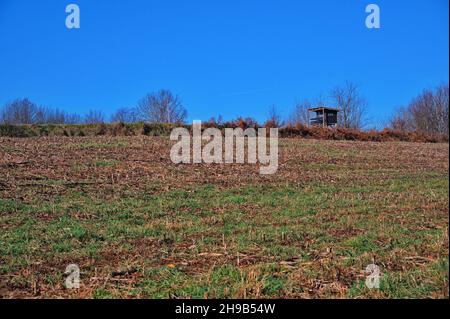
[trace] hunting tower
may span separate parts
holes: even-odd
[[[338,123],[338,113],[340,110],[336,108],[324,107],[317,107],[315,108],[308,109],[308,116],[310,112],[311,112],[315,113],[315,117],[309,119],[309,124],[312,126],[335,127],[337,127]]]

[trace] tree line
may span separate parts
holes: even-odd
[[[275,105],[270,106],[266,121],[262,126],[271,127],[296,126],[300,125],[307,126],[309,117],[308,110],[315,107],[331,105],[340,109],[338,117],[339,127],[360,130],[366,128],[370,120],[367,116],[368,103],[362,94],[359,86],[352,82],[349,81],[332,89],[327,96],[320,96],[313,99],[305,99],[296,103],[287,119],[283,118]],[[413,131],[419,131],[442,134],[448,137],[449,131],[449,84],[443,84],[434,89],[423,91],[406,106],[397,109],[389,120],[387,128],[408,132]],[[120,108],[109,118],[109,122],[133,123],[137,122],[160,123],[185,123],[188,113],[179,96],[168,90],[162,90],[148,94],[138,101],[137,106]],[[99,110],[91,110],[83,116],[73,113],[38,105],[25,98],[16,100],[6,104],[0,111],[0,123],[17,125],[28,124],[78,124],[82,123],[91,124],[108,122],[104,113]],[[220,115],[218,118],[210,118],[209,123],[219,125],[235,125],[240,122],[245,122],[247,126],[258,126],[257,121],[250,117],[244,118],[239,116],[236,120],[225,122]]]
[[[26,98],[24,99],[18,99],[6,104],[0,111],[0,123],[15,125],[38,124],[95,124],[108,122],[104,113],[100,110],[90,110],[83,116],[76,113],[71,113],[51,108],[44,106],[40,106]],[[168,123],[183,123],[187,117],[187,111],[183,105],[180,98],[167,90],[162,90],[147,95],[139,101],[137,106],[133,108],[119,108],[109,119],[110,122],[118,122],[131,123],[135,122]]]
[[[430,133],[438,133],[449,137],[449,84],[443,84],[431,90],[425,90],[411,101],[407,106],[399,108],[391,119],[390,122],[390,127],[397,130],[406,131],[420,131]]]

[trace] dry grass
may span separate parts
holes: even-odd
[[[130,137],[104,137],[0,138],[0,297],[79,297],[168,298],[173,297],[222,298],[367,298],[448,297],[448,144],[386,143],[284,139],[280,140],[280,166],[277,175],[261,176],[256,165],[173,165],[169,159],[170,140],[160,137],[134,136]],[[71,292],[63,287],[65,266],[77,262],[82,272],[82,288]],[[383,274],[380,290],[370,290],[364,287],[364,267],[373,262],[380,266]]]

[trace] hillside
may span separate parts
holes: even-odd
[[[156,298],[179,297],[208,298],[228,297],[249,298],[361,297],[390,298],[419,297],[448,298],[449,144],[408,143],[404,142],[379,143],[355,141],[326,141],[288,138],[280,140],[279,173],[269,176],[258,175],[258,167],[246,164],[220,165],[175,165],[170,161],[169,152],[172,143],[167,137],[131,136],[0,138],[0,297],[95,297]],[[65,266],[74,263],[81,268],[81,290],[71,292],[63,287]],[[366,265],[377,264],[382,272],[381,289],[372,291],[364,286]]]

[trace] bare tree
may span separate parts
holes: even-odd
[[[104,123],[104,117],[105,119],[103,112],[98,110],[91,110],[85,115],[84,122],[87,124],[99,124]]]
[[[68,124],[78,124],[82,123],[82,119],[81,116],[75,113],[69,113],[71,114],[67,114],[65,118],[65,123]]]
[[[396,130],[407,131],[411,131],[415,129],[414,125],[414,121],[411,114],[407,108],[401,107],[395,111],[395,113],[390,120],[389,127]]]
[[[449,137],[449,87],[448,82],[447,84],[443,84],[438,87],[435,93],[434,98],[435,106],[436,110],[435,114],[436,118],[436,131]]]
[[[36,121],[36,115],[38,108],[36,104],[26,98],[24,99],[18,99],[6,104],[3,109],[1,113],[2,113],[1,117],[3,122],[6,124],[17,124],[15,125],[24,124],[34,124]]]
[[[447,136],[449,135],[449,84],[444,84],[439,86],[434,90],[425,90],[420,95],[413,99],[407,107],[398,110],[391,119],[390,124],[391,128],[407,131],[419,130],[426,132],[443,134]]]
[[[44,106],[38,106],[27,99],[17,99],[5,105],[0,111],[0,123],[19,125],[24,124],[73,124],[82,122],[80,116],[76,114],[71,114],[56,108],[52,108]]]
[[[70,116],[69,114],[65,112],[58,109],[51,109],[50,112],[48,112],[46,123],[53,124],[65,124]]]
[[[271,105],[269,108],[269,111],[268,118],[265,125],[267,127],[271,127],[278,128],[283,126],[284,124],[284,122],[281,115],[279,113],[276,106],[275,105]]]
[[[117,110],[111,117],[111,122],[112,122],[133,123],[138,121],[138,117],[137,112],[135,109],[125,108],[127,107],[122,107]]]
[[[35,117],[34,122],[37,124],[45,124],[47,120],[49,110],[47,107],[41,106],[36,108]]]
[[[309,109],[312,108],[312,103],[308,100],[306,99],[302,101],[297,103],[296,104],[288,120],[289,124],[294,125],[300,124],[303,125],[309,125],[308,120],[309,122]]]
[[[367,123],[366,113],[367,109],[367,103],[365,99],[361,94],[358,86],[352,82],[348,81],[343,85],[335,87],[330,94],[334,104],[340,109],[338,121],[340,127],[358,129],[362,129]]]
[[[161,90],[158,92],[149,94],[139,101],[137,109],[141,119],[148,122],[161,123],[183,123],[187,117],[187,112],[178,96],[174,96],[169,90]]]
[[[37,124],[66,124],[66,119],[70,116],[67,113],[58,109],[54,109],[47,107],[43,106],[39,106],[36,111],[35,116],[35,120],[33,121]]]

